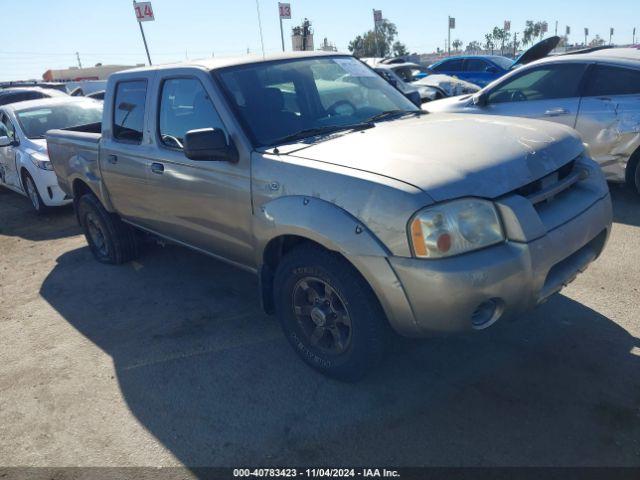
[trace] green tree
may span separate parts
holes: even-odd
[[[455,51],[457,51],[462,47],[463,43],[461,40],[457,39],[455,39],[452,43],[452,45]]]
[[[525,24],[525,30],[523,31],[522,42],[523,46],[525,47],[530,44],[532,44],[536,41],[541,40],[544,35],[543,28],[544,21],[537,21],[527,20]]]
[[[467,45],[465,49],[466,52],[472,53],[476,53],[483,49],[479,41],[472,41],[467,44]]]
[[[500,45],[501,50],[501,54],[504,55],[505,44],[508,44],[511,36],[511,34],[505,30],[496,26],[493,30],[492,35],[495,41],[496,45]]]
[[[488,33],[486,34],[485,35],[485,42],[484,46],[485,50],[490,50],[493,56],[495,45],[492,33]]]
[[[392,47],[392,51],[394,56],[399,57],[409,55],[409,52],[404,44],[399,41],[395,41]]]
[[[606,41],[598,35],[596,34],[594,38],[589,42],[589,46],[592,47],[597,47],[605,45]]]
[[[356,57],[387,57],[393,53],[394,42],[397,35],[397,29],[395,25],[387,20],[383,20],[376,30],[370,30],[361,35],[359,35],[349,43],[348,48]]]

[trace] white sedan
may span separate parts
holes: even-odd
[[[0,185],[4,186],[28,197],[37,213],[43,212],[49,207],[62,206],[73,201],[59,188],[55,173],[48,157],[45,136],[45,131],[101,122],[102,116],[102,103],[94,100],[76,97],[41,99],[8,104],[0,107]]]

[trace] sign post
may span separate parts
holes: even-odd
[[[448,50],[448,56],[451,56],[451,29],[455,29],[456,19],[453,17],[448,16],[448,46],[447,45]]]
[[[283,26],[282,19],[291,19],[291,7],[289,3],[278,3],[279,11],[280,27],[282,46],[282,51],[285,52],[285,47],[283,30]]]
[[[376,45],[376,49],[378,54],[382,57],[384,56],[380,48],[378,36],[379,27],[382,25],[383,19],[382,11],[373,9],[374,27],[374,34]]]
[[[614,34],[614,29],[612,26],[610,29],[610,34],[609,45],[612,45],[612,38]]]
[[[133,0],[134,11],[138,22],[144,45],[149,64],[151,67],[152,63],[146,39],[142,25],[142,22],[151,21],[155,21],[154,14],[152,9],[151,2],[137,2]]]
[[[589,28],[584,28],[585,41],[584,44],[586,48],[587,46],[587,40],[589,33]]]

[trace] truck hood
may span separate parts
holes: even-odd
[[[584,148],[578,135],[570,128],[543,121],[495,116],[477,116],[454,114],[434,114],[377,123],[375,128],[342,135],[311,145],[291,148],[288,154],[296,157],[339,165],[372,173],[395,179],[419,188],[436,201],[469,196],[496,198],[549,174],[580,155]]]

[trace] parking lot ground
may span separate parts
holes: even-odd
[[[622,187],[613,186],[615,225],[605,254],[561,294],[517,321],[503,323],[474,335],[424,340],[396,339],[385,363],[359,384],[344,384],[325,378],[304,365],[288,345],[275,320],[260,312],[255,277],[180,247],[149,247],[138,261],[114,268],[94,262],[69,208],[39,218],[32,213],[27,199],[0,189],[0,465],[93,466],[394,465],[398,466],[537,465],[640,465],[640,199]]]

